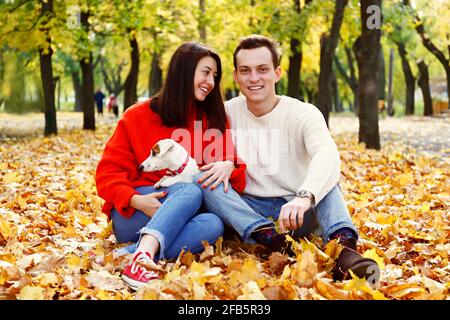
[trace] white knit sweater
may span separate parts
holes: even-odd
[[[240,96],[226,102],[226,108],[230,119],[233,138],[238,154],[247,164],[247,183],[244,193],[262,197],[283,197],[288,201],[294,198],[296,191],[302,189],[312,192],[317,205],[337,183],[340,177],[340,157],[336,145],[331,136],[321,113],[315,106],[283,95],[276,107],[266,115],[256,117],[248,110],[245,96]]]

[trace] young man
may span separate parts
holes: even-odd
[[[283,250],[288,246],[285,236],[276,232],[272,218],[279,221],[280,228],[284,231],[294,230],[294,236],[298,237],[307,236],[320,226],[324,243],[336,238],[344,247],[337,260],[333,274],[334,280],[341,280],[349,277],[349,270],[373,283],[379,280],[379,268],[374,260],[364,258],[356,251],[358,234],[348,212],[338,183],[340,175],[340,156],[320,111],[314,106],[289,97],[276,95],[275,86],[281,75],[279,63],[280,57],[275,44],[266,37],[254,35],[243,39],[234,52],[234,79],[238,84],[243,95],[230,100],[226,104],[228,114],[235,134],[234,138],[238,156],[244,160],[247,165],[247,183],[243,194],[239,195],[231,189],[226,193],[220,185],[213,191],[208,188],[208,174],[200,175],[198,182],[204,189],[204,201],[207,208],[221,217],[224,223],[236,230],[244,241],[252,243],[256,242],[264,245],[275,251]]]

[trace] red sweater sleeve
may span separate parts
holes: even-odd
[[[125,217],[130,217],[136,210],[129,206],[130,198],[135,194],[139,194],[132,185],[131,181],[137,177],[138,171],[138,163],[135,155],[132,149],[126,127],[123,119],[120,119],[114,133],[107,143],[102,157],[96,169],[96,184],[98,195],[106,201],[102,211],[109,215],[110,208],[115,207],[121,215]]]
[[[233,187],[233,189],[239,193],[243,193],[246,185],[246,164],[242,159],[238,157],[236,149],[233,142],[230,128],[228,120],[227,122],[225,138],[226,140],[226,150],[225,159],[233,162],[236,168],[233,172],[230,178],[230,182]]]

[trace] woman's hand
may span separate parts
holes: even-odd
[[[145,195],[133,195],[130,200],[130,206],[136,209],[141,211],[149,217],[151,218],[159,207],[161,206],[161,202],[159,200],[167,195],[167,192],[157,192]]]
[[[235,168],[234,164],[230,161],[220,161],[211,163],[199,168],[203,171],[206,171],[201,177],[198,181],[198,183],[203,183],[201,188],[207,188],[212,182],[211,190],[214,190],[222,181],[224,184],[224,191],[227,192],[228,190],[228,186],[231,175]]]

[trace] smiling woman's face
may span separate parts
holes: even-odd
[[[194,95],[196,100],[200,101],[204,101],[208,94],[214,89],[215,83],[215,78],[217,75],[217,66],[216,62],[211,56],[206,56],[200,59],[196,67],[194,75]]]

